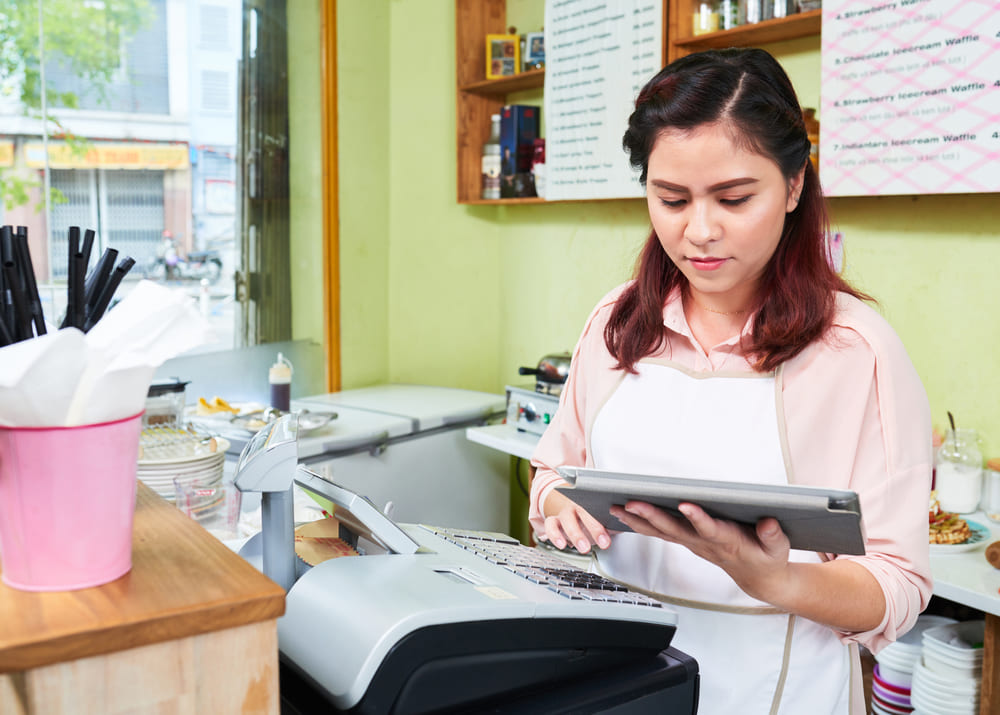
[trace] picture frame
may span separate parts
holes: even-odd
[[[515,75],[520,72],[520,39],[518,35],[502,34],[486,34],[486,79],[495,79]]]
[[[544,32],[534,32],[525,34],[525,51],[523,61],[524,70],[539,69],[544,68],[545,62]]]

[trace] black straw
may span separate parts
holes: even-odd
[[[86,281],[85,294],[85,315],[89,316],[93,311],[94,306],[114,267],[118,254],[117,249],[107,248]]]
[[[28,240],[27,226],[18,226],[14,245],[25,290],[30,318],[34,324],[35,334],[39,336],[46,334],[44,315],[38,290]]]
[[[135,261],[132,257],[126,256],[117,266],[104,286],[90,314],[87,318],[82,328],[84,332],[88,332],[103,315],[121,281],[134,265]]]

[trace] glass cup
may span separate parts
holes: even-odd
[[[983,490],[981,502],[981,507],[985,514],[991,521],[1000,522],[1000,459],[990,459],[983,473]]]
[[[241,493],[233,482],[222,482],[217,479],[197,480],[183,480],[179,478],[174,480],[176,506],[221,541],[229,541],[239,539],[241,535],[239,527],[241,508]]]
[[[983,456],[978,445],[979,440],[975,429],[948,430],[942,444],[938,449],[935,460],[935,486],[941,510],[960,513],[970,513],[977,510],[982,496],[983,480]]]

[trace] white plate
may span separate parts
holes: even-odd
[[[931,554],[958,553],[972,550],[991,538],[991,533],[989,528],[972,520],[966,519],[971,531],[971,535],[965,542],[957,544],[929,544]]]
[[[153,466],[141,464],[137,468],[137,474],[155,477],[170,477],[217,469],[222,465],[224,468],[225,456],[221,454],[210,459],[190,463],[157,465]]]
[[[230,446],[230,442],[226,438],[219,436],[214,436],[217,446],[215,452],[207,452],[200,454],[194,454],[176,457],[163,458],[141,459],[138,462],[139,466],[145,468],[161,466],[170,466],[200,461],[224,456]]]

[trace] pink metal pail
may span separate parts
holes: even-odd
[[[14,588],[31,591],[59,591],[80,589],[108,583],[131,569],[132,532],[137,483],[136,476],[142,413],[118,421],[74,427],[0,427],[0,565],[3,582]]]

